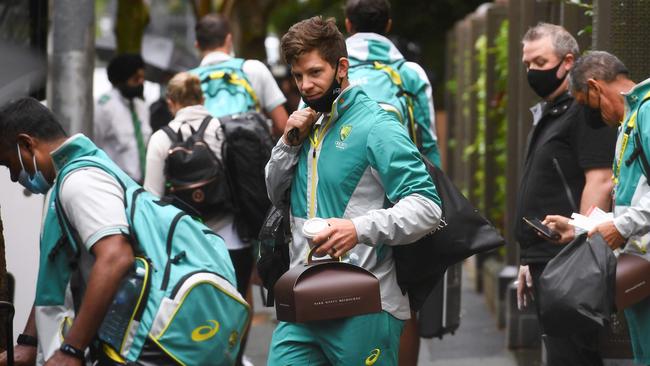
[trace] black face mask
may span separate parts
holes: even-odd
[[[557,78],[556,74],[565,59],[562,59],[554,68],[546,70],[537,70],[529,69],[527,75],[528,83],[535,93],[542,98],[545,98],[554,92],[560,86],[567,76],[568,72],[561,78]]]
[[[142,84],[134,87],[132,86],[128,86],[125,84],[123,84],[117,87],[121,94],[127,99],[132,99],[137,97],[141,99],[144,99],[143,93],[144,89],[144,85]]]
[[[330,86],[326,92],[320,97],[313,99],[309,100],[301,93],[302,98],[306,105],[318,112],[326,113],[331,111],[332,105],[335,99],[340,95],[341,91],[341,84],[337,79],[338,65],[338,61],[336,66],[333,80]]]

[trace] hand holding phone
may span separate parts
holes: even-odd
[[[539,234],[545,238],[549,240],[556,241],[560,239],[561,235],[557,232],[551,229],[545,225],[537,218],[529,218],[523,217],[524,222],[532,228]]]

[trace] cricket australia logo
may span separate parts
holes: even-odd
[[[347,139],[350,134],[352,130],[352,126],[350,125],[345,125],[340,128],[339,133],[339,140],[335,143],[337,148],[342,149],[346,149],[347,145],[344,141]]]

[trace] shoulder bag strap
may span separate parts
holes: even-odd
[[[577,206],[572,193],[565,176],[557,159],[558,158],[553,158],[553,163],[555,168],[559,175],[565,190],[566,195],[569,202],[574,212],[579,212],[579,208]]]

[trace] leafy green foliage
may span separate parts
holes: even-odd
[[[501,23],[499,31],[494,41],[494,47],[489,50],[495,57],[495,63],[496,81],[494,98],[489,101],[490,108],[488,112],[489,120],[496,124],[496,133],[494,141],[490,142],[488,147],[494,155],[496,164],[495,181],[495,191],[487,215],[492,222],[503,231],[505,224],[506,194],[507,132],[507,95],[506,91],[508,68],[508,30],[509,24],[506,19]]]
[[[405,41],[409,46],[398,45],[401,51],[407,55],[408,60],[420,63],[429,74],[434,88],[434,100],[442,101],[443,88],[435,86],[441,81],[444,73],[445,36],[448,30],[452,28],[455,22],[476,9],[485,0],[439,0],[433,1],[411,0],[390,0],[392,10],[393,27],[389,35]],[[273,10],[270,16],[270,30],[281,36],[293,24],[299,21],[315,15],[322,15],[326,17],[335,17],[340,30],[345,33],[344,18],[344,0],[285,0]]]
[[[467,105],[470,99],[470,93],[476,93],[476,102],[476,135],[474,141],[463,150],[463,160],[475,159],[477,168],[473,173],[471,189],[474,197],[478,197],[477,208],[481,211],[498,227],[503,230],[504,226],[506,198],[506,180],[505,173],[507,158],[506,154],[507,104],[506,88],[508,63],[508,21],[504,20],[495,39],[491,43],[486,35],[481,35],[474,44],[475,58],[465,56],[462,64],[476,63],[478,75],[474,83],[463,90],[462,95],[463,104]],[[495,171],[491,172],[491,179],[495,179],[495,192],[490,192],[488,201],[483,199],[488,194],[485,189],[486,169],[486,154],[489,150],[493,155],[495,166]],[[488,55],[494,56],[495,64],[496,82],[494,86],[494,94],[488,99],[486,82],[487,76],[487,63]],[[495,132],[494,140],[490,141],[486,140],[486,128],[489,123]],[[465,118],[469,118],[469,111],[464,111],[470,107],[464,107],[463,114]],[[451,80],[448,85],[456,85]],[[489,48],[489,43],[495,46]]]
[[[593,4],[587,3],[581,0],[565,0],[565,3],[569,5],[577,6],[584,10],[584,15],[593,18],[594,14],[593,8],[594,10]],[[587,35],[591,35],[593,31],[592,25],[587,25],[582,29],[577,32],[577,36]]]

